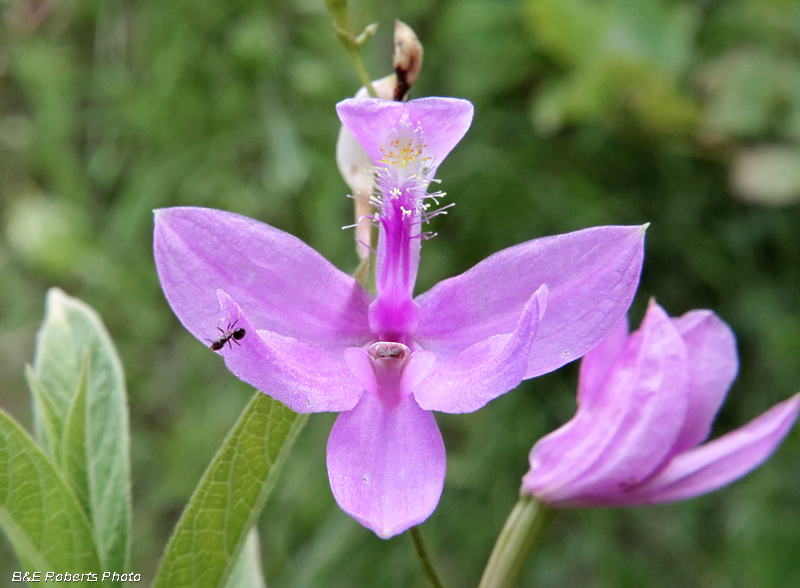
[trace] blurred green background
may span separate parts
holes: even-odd
[[[322,0],[0,0],[0,373],[2,406],[30,427],[30,408],[22,368],[30,360],[47,288],[56,285],[98,309],[118,346],[127,372],[132,423],[134,542],[131,570],[150,580],[172,527],[214,451],[253,391],[227,372],[221,360],[183,330],[161,294],[151,254],[152,208],[180,205],[217,207],[253,217],[301,237],[346,272],[356,268],[352,233],[339,228],[352,222],[352,202],[333,162],[338,126],[334,104],[358,90],[356,76],[334,35]],[[536,237],[602,224],[650,223],[644,271],[631,319],[637,325],[652,295],[674,316],[700,307],[715,309],[737,332],[742,368],[715,428],[715,435],[733,429],[800,389],[800,5],[796,0],[414,0],[383,2],[361,0],[350,5],[357,29],[377,20],[381,27],[364,54],[373,77],[390,74],[392,20],[398,17],[413,26],[425,46],[425,66],[411,96],[448,95],[469,99],[475,104],[474,126],[437,173],[456,208],[433,222],[440,236],[424,244],[418,293],[504,247]],[[522,584],[541,587],[800,587],[800,433],[794,430],[773,459],[753,475],[720,492],[687,503],[627,510],[567,512],[555,518]],[[524,384],[473,415],[437,415],[448,451],[448,472],[440,507],[422,528],[448,587],[476,585],[497,533],[514,501],[533,441],[572,417],[577,365]],[[408,539],[380,540],[337,509],[325,472],[325,442],[335,415],[313,415],[268,505],[261,526],[265,572],[270,587],[425,587]],[[20,569],[7,542],[1,539],[0,570]]]

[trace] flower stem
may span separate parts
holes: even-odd
[[[410,536],[424,573],[434,588],[444,588],[433,567],[418,526],[414,526],[409,529]]]
[[[480,582],[479,588],[512,588],[516,587],[528,561],[533,553],[545,527],[550,510],[542,503],[535,498],[526,494],[521,494],[519,500],[512,510],[496,542]]]
[[[367,26],[357,38],[347,7],[347,0],[324,0],[333,19],[333,27],[338,37],[347,51],[361,83],[373,98],[377,98],[377,94],[372,85],[371,78],[364,64],[360,54],[360,46],[375,33],[377,26],[376,22]]]

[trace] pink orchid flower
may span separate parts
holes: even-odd
[[[245,335],[219,348],[228,368],[237,376],[298,412],[340,411],[327,446],[328,475],[334,496],[343,510],[386,539],[428,518],[438,503],[445,477],[445,447],[431,410],[458,413],[474,411],[526,379],[546,373],[584,354],[607,336],[626,313],[638,284],[643,257],[644,227],[600,227],[532,241],[499,252],[462,275],[444,281],[415,299],[413,293],[423,235],[421,225],[437,212],[428,207],[443,195],[426,193],[437,167],[467,131],[474,111],[469,101],[445,98],[428,98],[403,103],[368,99],[343,101],[337,108],[341,121],[366,150],[376,170],[375,222],[379,225],[375,297],[298,239],[272,227],[235,214],[200,208],[171,208],[156,211],[154,248],[159,277],[168,301],[183,325],[200,340],[218,339],[220,329],[244,329]]]
[[[715,417],[738,371],[738,362],[734,336],[729,327],[709,310],[696,310],[672,319],[653,301],[639,330],[628,336],[628,322],[623,320],[610,337],[585,356],[580,367],[577,415],[565,425],[537,442],[530,453],[530,471],[524,476],[522,490],[555,507],[610,507],[660,503],[690,498],[716,490],[747,474],[770,456],[794,424],[800,409],[800,393],[777,405],[743,427],[705,444]]]

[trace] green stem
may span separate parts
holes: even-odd
[[[378,98],[377,94],[372,84],[371,78],[361,58],[358,46],[346,46],[349,55],[362,85],[365,87],[372,98]]]
[[[368,38],[372,36],[377,28],[377,24],[369,25],[357,38],[347,7],[347,0],[325,0],[326,4],[333,19],[333,27],[338,37],[346,49],[362,85],[366,87],[371,97],[377,98],[377,94],[372,85],[372,81],[360,55],[360,47]]]
[[[411,539],[425,575],[428,579],[434,588],[445,588],[435,571],[431,562],[418,526],[414,526],[409,529]]]
[[[550,510],[535,498],[522,493],[519,500],[512,510],[496,542],[478,588],[513,588],[517,586],[527,563],[534,551],[545,527]]]

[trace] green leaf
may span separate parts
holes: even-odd
[[[102,571],[123,572],[127,569],[130,538],[130,474],[127,400],[122,367],[110,337],[97,313],[82,301],[68,296],[58,289],[50,289],[47,297],[45,318],[38,334],[33,374],[28,377],[33,392],[36,436],[54,461],[64,467],[66,476],[85,509],[96,538]]]
[[[76,394],[70,407],[65,424],[61,446],[61,469],[74,491],[85,512],[91,512],[90,489],[88,483],[89,477],[87,459],[86,437],[88,376],[90,371],[91,359],[88,349],[84,348],[84,357]]]
[[[180,520],[168,545],[152,588],[223,588],[232,572],[248,533],[255,523],[299,432],[308,418],[308,414],[298,414],[258,391],[236,423],[201,479]]]
[[[26,377],[33,399],[35,426],[38,431],[38,438],[39,442],[51,457],[56,457],[58,451],[61,434],[61,423],[58,409],[54,403],[51,396],[39,380],[31,366],[26,364]]]
[[[254,527],[249,533],[235,565],[225,585],[225,588],[266,588],[266,584],[263,576],[259,537],[257,529]]]
[[[29,571],[64,573],[97,572],[100,568],[92,530],[78,501],[53,464],[29,436],[10,416],[0,409],[0,525],[8,536],[24,567]]]

